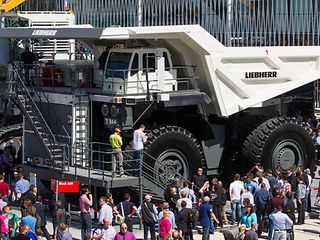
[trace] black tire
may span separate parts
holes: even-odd
[[[252,163],[250,162],[243,161],[243,157],[241,152],[243,148],[243,145],[247,137],[251,132],[268,119],[268,116],[246,114],[242,114],[232,118],[230,118],[231,124],[228,125],[226,129],[226,136],[225,149],[223,153],[222,160],[220,163],[220,174],[226,182],[233,182],[235,174],[240,174],[242,175],[247,173],[247,169],[252,167]]]
[[[255,164],[260,164],[265,168],[269,168],[274,171],[277,168],[284,172],[289,168],[296,169],[299,165],[313,169],[314,164],[315,152],[314,145],[311,138],[307,132],[302,126],[298,125],[294,118],[276,117],[265,122],[255,129],[245,140],[242,153],[246,160],[248,160]]]
[[[9,125],[1,128],[0,131],[0,144],[9,140],[16,137],[21,137],[22,135],[22,124],[17,124],[13,125]]]
[[[175,178],[183,177],[185,179],[189,179],[195,172],[198,167],[205,167],[205,161],[201,145],[199,143],[195,137],[187,130],[176,126],[164,126],[152,130],[148,135],[148,140],[145,147],[146,154],[144,158],[145,162],[150,166],[154,168],[154,171],[159,173],[156,178],[164,184],[168,184],[168,180],[171,181]],[[152,157],[158,160],[162,164],[157,164]]]

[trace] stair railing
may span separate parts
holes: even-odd
[[[22,79],[17,70],[13,69],[14,75],[15,73],[15,78],[14,78],[16,85],[17,86],[16,91],[22,94],[26,101],[26,96],[28,99],[29,102],[30,100],[32,107],[36,110],[36,114],[39,116],[41,123],[42,127],[44,125],[46,133],[50,136],[48,139],[50,146],[54,146],[56,142],[55,136],[53,134],[51,130],[40,111],[38,107],[34,101],[33,98],[28,89],[25,85]],[[53,154],[51,153],[50,149],[47,148],[51,158],[53,158]],[[26,110],[24,105],[21,103],[22,104],[24,108],[23,110],[29,115]],[[36,131],[38,132],[39,136],[40,134],[36,128],[37,127],[33,126]],[[30,118],[32,122],[33,123],[32,119]]]

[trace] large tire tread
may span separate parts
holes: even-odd
[[[194,166],[196,166],[206,168],[206,162],[203,151],[201,145],[194,135],[187,130],[178,126],[172,125],[168,125],[164,126],[159,126],[150,131],[147,136],[148,136],[147,141],[145,144],[145,151],[149,153],[148,151],[155,142],[161,137],[165,136],[166,134],[170,134],[174,133],[183,135],[189,139],[197,150],[196,150],[199,154],[200,164],[197,162],[190,162],[188,163],[191,169],[189,169],[189,173],[190,177],[194,174]]]
[[[312,161],[314,157],[314,153],[313,144],[311,138],[302,126],[298,124],[295,118],[285,117],[277,117],[268,120],[263,123],[250,133],[244,142],[242,153],[244,158],[254,164],[261,164],[266,167],[273,168],[272,161],[272,154],[273,144],[283,138],[288,134],[291,136],[288,139],[292,138],[298,141],[303,150],[303,162],[301,164],[307,167],[312,168]]]
[[[243,156],[255,164],[260,164],[261,162],[262,153],[264,145],[267,139],[270,135],[275,130],[281,125],[285,124],[286,123],[291,123],[296,124],[296,122],[295,118],[283,117],[277,117],[279,118],[274,118],[270,119],[263,123],[259,126],[251,133],[249,135],[245,141],[244,140],[243,148],[242,152]]]

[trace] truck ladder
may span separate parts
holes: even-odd
[[[90,113],[90,102],[88,96],[81,92],[74,97],[74,111],[75,129],[73,145],[78,147],[75,147],[73,153],[74,164],[85,167],[89,166],[89,154],[90,128],[90,121],[89,117]],[[81,148],[79,149],[79,145]]]
[[[48,157],[51,161],[52,166],[56,168],[61,168],[63,155],[62,154],[62,149],[59,145],[56,139],[37,105],[33,99],[34,93],[32,89],[28,89],[25,84],[17,70],[9,70],[7,80],[7,89],[6,89],[8,96],[17,106],[23,114],[28,120],[34,131],[34,132],[38,137],[48,155]]]

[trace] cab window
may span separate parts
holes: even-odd
[[[146,72],[148,69],[148,72],[155,72],[156,68],[155,61],[156,61],[156,57],[155,53],[144,53],[143,56],[143,72]]]
[[[170,65],[168,56],[167,52],[163,52],[163,56],[165,59],[165,69],[168,70],[170,69]]]
[[[131,73],[130,75],[132,76],[138,73],[139,65],[139,60],[137,52],[136,54],[135,52],[134,57],[132,63],[131,69]]]

